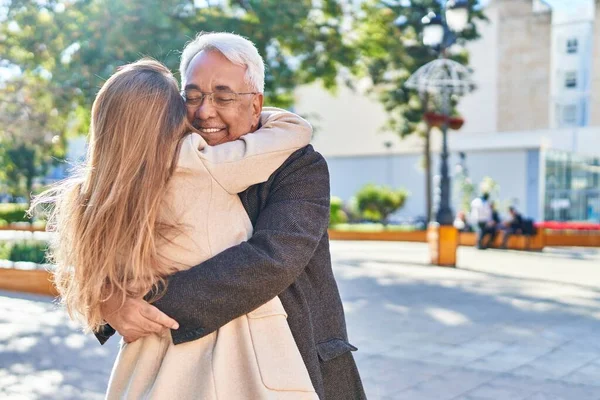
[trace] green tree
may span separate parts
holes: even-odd
[[[9,188],[7,180],[7,176],[6,171],[7,173],[6,163],[7,163],[6,159],[7,155],[6,153],[8,149],[8,145],[4,143],[2,139],[0,139],[0,195],[8,192]]]
[[[56,161],[56,157],[62,157],[64,146],[61,135],[64,131],[64,120],[56,108],[51,94],[46,88],[44,79],[38,77],[25,74],[3,83],[3,90],[0,99],[0,145],[4,148],[0,155],[0,164],[4,172],[2,177],[8,190],[12,195],[23,196],[28,199],[32,192],[35,179],[45,174]]]
[[[0,34],[6,39],[0,42],[0,52],[4,59],[26,71],[42,70],[51,74],[56,86],[55,94],[62,100],[61,109],[70,112],[73,101],[89,107],[100,85],[118,66],[145,56],[151,56],[166,64],[172,71],[177,71],[180,52],[186,42],[202,31],[223,31],[239,33],[253,41],[266,62],[267,70],[265,98],[268,104],[287,107],[293,103],[293,89],[298,85],[319,80],[329,89],[335,88],[339,67],[353,65],[356,52],[344,36],[347,25],[340,23],[351,15],[347,3],[334,0],[323,0],[313,6],[313,0],[258,0],[205,2],[201,7],[192,1],[158,0],[107,0],[66,2],[57,0],[37,1],[13,0],[8,2],[8,18],[0,24]]]
[[[470,204],[474,197],[476,189],[475,185],[472,181],[470,177],[462,171],[460,173],[455,175],[455,184],[457,188],[457,199],[459,206],[459,211],[463,211],[466,213],[470,213]]]
[[[457,175],[457,183],[459,187],[459,203],[462,211],[469,214],[471,210],[471,203],[474,198],[485,193],[489,194],[490,200],[495,202],[497,207],[503,208],[503,202],[500,201],[500,186],[494,179],[488,176],[484,177],[480,183],[478,189],[476,184],[466,175],[463,172]]]
[[[380,222],[387,226],[389,215],[402,208],[409,194],[404,190],[394,190],[388,187],[369,184],[365,186],[357,193],[356,198],[358,208],[365,219]]]
[[[426,216],[430,219],[432,206],[430,141],[431,129],[423,122],[423,113],[437,108],[436,99],[428,96],[422,97],[416,92],[405,87],[406,80],[419,68],[437,57],[436,52],[424,45],[421,39],[423,27],[421,21],[422,17],[433,11],[439,15],[444,2],[437,0],[368,0],[362,3],[360,17],[357,21],[357,49],[359,53],[359,65],[362,75],[368,77],[372,83],[370,92],[373,97],[379,100],[387,112],[389,117],[384,129],[396,133],[402,137],[412,134],[420,135],[424,140],[423,158],[425,162],[426,188]],[[479,34],[474,22],[486,19],[476,0],[469,0],[470,25],[464,31],[458,34],[457,44],[445,55],[463,64],[468,64],[468,53],[460,47],[467,42],[478,38]]]
[[[356,52],[344,36],[349,24],[341,24],[350,14],[347,1],[325,0],[313,4],[313,0],[256,0],[203,2],[167,0],[84,0],[76,1],[54,0],[6,0],[6,18],[0,20],[0,65],[16,66],[20,71],[15,79],[0,91],[0,104],[4,104],[0,141],[13,149],[3,154],[2,159],[8,173],[3,178],[17,191],[30,193],[34,175],[44,174],[52,158],[59,155],[52,139],[64,145],[69,136],[87,132],[91,105],[100,86],[121,65],[146,56],[154,57],[177,73],[181,48],[200,31],[223,31],[239,33],[253,41],[264,58],[267,66],[265,101],[270,105],[289,107],[293,102],[293,92],[296,86],[318,80],[328,89],[335,89],[339,67],[354,65]],[[28,96],[27,114],[18,110],[22,95]]]
[[[482,179],[479,185],[479,189],[480,193],[488,193],[492,199],[497,201],[500,197],[500,185],[492,178],[487,176]]]

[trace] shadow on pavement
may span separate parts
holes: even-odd
[[[0,371],[5,370],[8,376],[4,376],[0,388],[0,397],[7,398],[19,395],[34,399],[84,399],[103,398],[108,379],[117,350],[118,340],[114,340],[106,346],[101,346],[93,335],[83,333],[49,297],[5,292],[0,292],[2,299],[0,307],[3,315],[0,325],[0,330],[10,334],[0,334]]]

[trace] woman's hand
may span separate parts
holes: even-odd
[[[176,321],[169,317],[154,306],[141,299],[127,298],[121,308],[120,300],[117,296],[113,296],[101,304],[101,312],[104,320],[122,336],[126,343],[130,343],[138,339],[151,334],[160,334],[165,328],[174,329],[178,329],[179,325]]]

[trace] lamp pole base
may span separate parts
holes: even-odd
[[[440,225],[444,226],[448,225],[452,226],[453,224],[454,219],[452,211],[449,207],[443,207],[438,210],[436,214],[436,219],[435,221]]]
[[[431,222],[428,227],[427,238],[430,250],[430,256],[431,264],[434,265],[449,267],[455,267],[457,259],[458,238],[459,232],[453,225],[441,225],[436,222]]]

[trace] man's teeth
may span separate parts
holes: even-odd
[[[215,133],[220,131],[222,129],[214,128],[201,128],[201,131],[205,133]]]

